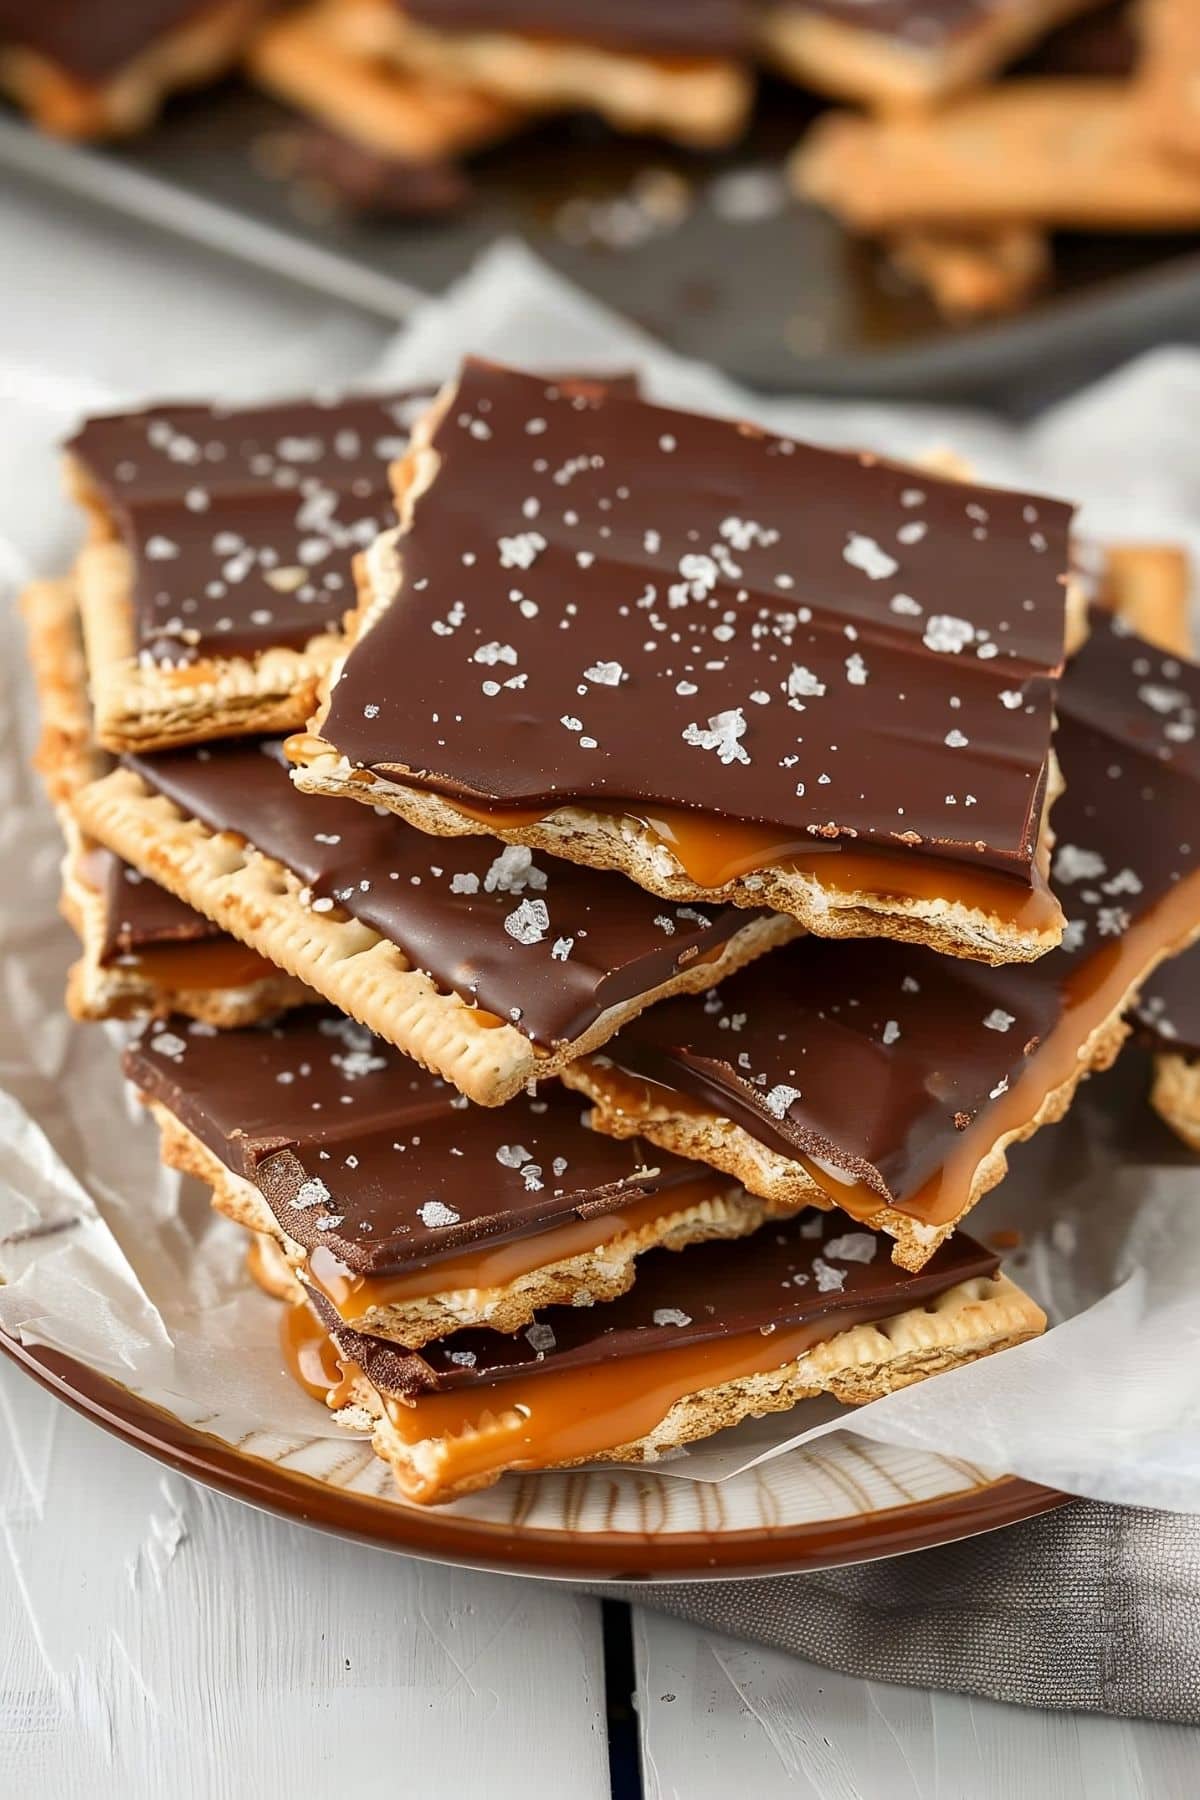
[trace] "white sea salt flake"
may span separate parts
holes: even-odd
[[[533,864],[533,853],[528,847],[512,845],[504,848],[489,867],[484,877],[484,891],[489,892],[499,891],[520,895],[527,886],[535,892],[543,891],[548,885],[548,876]]]
[[[867,1264],[874,1260],[879,1241],[872,1232],[851,1232],[827,1241],[825,1245],[826,1256],[838,1261]]]
[[[933,615],[927,621],[922,640],[926,648],[936,653],[957,654],[976,641],[976,630],[967,620],[951,615]]]
[[[901,1031],[898,1021],[890,1019],[885,1022],[882,1034],[882,1041],[885,1046],[889,1046],[897,1041],[901,1035]]]
[[[709,718],[705,730],[693,722],[682,733],[683,740],[692,746],[715,751],[720,762],[725,765],[735,762],[748,765],[752,760],[740,741],[748,726],[740,707],[724,711]]]
[[[823,1257],[815,1257],[813,1264],[813,1270],[817,1283],[818,1291],[822,1293],[840,1291],[844,1288],[846,1277],[845,1271],[833,1268]]]
[[[471,895],[479,892],[480,880],[478,874],[471,872],[457,872],[451,877],[450,892],[458,894]]]
[[[551,954],[552,960],[566,961],[570,955],[575,941],[574,937],[559,937],[552,947]]]
[[[501,567],[529,569],[547,546],[544,537],[539,532],[529,531],[506,537],[501,537],[498,544]]]
[[[998,1007],[991,1010],[985,1017],[983,1021],[984,1028],[1002,1033],[1008,1031],[1016,1021],[1015,1016]]]
[[[549,927],[549,917],[547,905],[542,899],[526,900],[504,919],[504,928],[507,934],[520,944],[528,946],[540,942],[544,937]]]
[[[1103,858],[1094,851],[1065,843],[1056,848],[1053,863],[1053,874],[1055,879],[1066,884],[1082,880],[1093,880],[1105,873],[1106,865]]]
[[[423,1225],[431,1229],[451,1226],[460,1222],[460,1215],[442,1202],[436,1199],[428,1201],[417,1209],[417,1213]]]
[[[179,1061],[187,1049],[186,1041],[174,1033],[167,1031],[159,1031],[150,1040],[151,1050],[174,1061]]]
[[[778,1084],[762,1097],[766,1109],[774,1118],[782,1120],[793,1102],[803,1097],[800,1089],[786,1084]]]
[[[845,665],[847,678],[850,685],[861,686],[866,685],[868,678],[868,672],[867,667],[861,655],[856,652],[846,659]]]
[[[472,659],[475,663],[487,666],[494,666],[499,663],[516,666],[519,655],[513,646],[496,642],[479,645],[473,652]]]
[[[621,664],[615,660],[595,663],[584,671],[584,678],[597,684],[615,687],[619,685],[624,672]]]
[[[331,1194],[325,1183],[316,1177],[311,1177],[303,1183],[290,1203],[292,1207],[298,1210],[305,1210],[319,1204],[324,1204],[331,1200]]]
[[[944,743],[947,747],[958,748],[967,746],[969,742],[968,737],[955,727],[944,736]]]
[[[530,1153],[523,1145],[516,1144],[512,1145],[501,1145],[495,1153],[497,1162],[506,1167],[514,1169],[519,1168],[530,1160]]]
[[[843,559],[850,565],[864,572],[872,580],[884,579],[895,573],[899,566],[897,560],[889,554],[872,538],[863,534],[851,532],[843,552]]]
[[[556,1348],[556,1339],[553,1328],[545,1321],[535,1321],[527,1329],[524,1334],[532,1349],[540,1356]]]
[[[678,1308],[659,1308],[654,1310],[652,1316],[654,1325],[662,1327],[669,1326],[685,1327],[691,1324],[692,1320],[690,1315]]]
[[[826,692],[825,684],[810,670],[802,665],[794,664],[787,678],[786,688],[789,699],[822,697]]]

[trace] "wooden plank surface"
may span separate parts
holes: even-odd
[[[7,1364],[0,1371],[0,1794],[30,1800],[271,1800],[276,1795],[453,1796],[516,1800],[555,1795],[598,1800],[609,1795],[599,1605],[556,1585],[453,1571],[362,1548],[262,1515],[175,1477],[70,1412]]]
[[[786,1656],[704,1632],[639,1607],[634,1616],[634,1644],[645,1800],[730,1800],[731,1795],[763,1800],[1045,1800],[1181,1800],[1196,1793],[1200,1756],[1200,1730],[1076,1714],[1056,1714],[848,1678]]]

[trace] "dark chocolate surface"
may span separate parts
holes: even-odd
[[[1200,1057],[1200,948],[1194,948],[1163,963],[1143,989],[1133,1014],[1138,1036],[1141,1042],[1158,1052],[1191,1058]]]
[[[444,31],[497,32],[580,41],[615,49],[687,57],[748,55],[752,49],[753,0],[666,0],[666,4],[637,0],[397,0],[401,10],[421,24]]]
[[[479,838],[437,839],[354,801],[314,800],[299,793],[288,779],[279,740],[246,740],[125,759],[147,783],[214,830],[232,830],[292,870],[310,887],[315,911],[344,910],[399,946],[412,966],[548,1047],[580,1036],[609,1007],[648,992],[700,955],[720,946],[755,916],[733,907],[681,905],[657,900],[617,874],[596,874],[553,858]]]
[[[395,393],[230,410],[184,404],[90,419],[68,446],[113,514],[134,563],[135,638],[140,655],[174,666],[204,657],[252,654],[274,645],[297,647],[339,623],[355,598],[351,562],[391,517],[387,465],[404,451],[410,424],[428,403],[428,394]]]
[[[179,1020],[147,1027],[126,1053],[125,1071],[141,1091],[160,1102],[232,1170],[256,1182],[286,1233],[309,1249],[323,1245],[356,1272],[374,1274],[423,1266],[478,1242],[493,1243],[545,1229],[579,1214],[614,1210],[645,1193],[696,1181],[696,1166],[634,1142],[617,1143],[583,1127],[583,1102],[555,1084],[534,1100],[523,1096],[498,1109],[472,1107],[443,1082],[338,1013],[314,1009],[296,1012],[276,1024],[219,1033]]]
[[[903,1207],[934,1177],[958,1139],[1019,1076],[1029,1054],[1060,1020],[1071,994],[1100,977],[1119,939],[1200,862],[1200,749],[1193,732],[1200,701],[1200,669],[1156,652],[1101,613],[1092,613],[1092,638],[1069,667],[1060,691],[1056,744],[1067,786],[1054,808],[1053,884],[1069,920],[1063,946],[1032,964],[991,969],[893,943],[799,940],[723,983],[719,993],[669,1001],[624,1028],[604,1052],[617,1066],[664,1083],[738,1123],[782,1155],[816,1157]]]
[[[1025,0],[864,0],[787,0],[798,13],[814,13],[878,37],[897,39],[898,47],[911,51],[937,51],[958,37],[987,26],[1006,11],[1026,10]]]
[[[471,361],[434,442],[441,466],[403,541],[404,592],[351,654],[333,693],[324,735],[353,761],[454,796],[519,808],[593,799],[638,814],[662,805],[768,824],[807,852],[871,845],[901,852],[913,845],[1029,883],[1051,719],[1052,676],[1061,663],[1069,509],[1059,503],[960,484],[618,397],[571,395],[542,380]]]
[[[206,941],[223,938],[225,934],[212,922],[103,847],[97,847],[91,853],[105,902],[105,936],[99,960],[104,966],[163,944]]]
[[[217,0],[0,0],[0,41],[31,49],[84,81],[102,82],[115,75],[132,59],[157,40],[191,21],[197,15],[217,9]]]
[[[837,1211],[805,1213],[739,1240],[692,1245],[680,1252],[654,1249],[639,1259],[637,1283],[626,1294],[597,1308],[548,1308],[527,1329],[510,1336],[481,1329],[465,1330],[409,1354],[385,1340],[348,1330],[315,1295],[313,1304],[340,1346],[383,1391],[406,1393],[433,1388],[466,1387],[499,1379],[547,1375],[563,1369],[627,1360],[679,1346],[750,1333],[770,1334],[783,1328],[810,1327],[809,1344],[820,1342],[858,1323],[888,1317],[925,1303],[957,1282],[995,1274],[1000,1259],[964,1234],[941,1246],[920,1274],[908,1274],[890,1265],[887,1240],[859,1228]]]

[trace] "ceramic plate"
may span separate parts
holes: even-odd
[[[267,1510],[375,1546],[473,1567],[578,1580],[660,1580],[755,1576],[809,1570],[927,1548],[1023,1520],[1065,1503],[1061,1494],[1013,1477],[996,1477],[964,1461],[873,1444],[845,1433],[833,1434],[718,1485],[692,1482],[649,1470],[582,1471],[506,1477],[495,1487],[438,1509],[417,1508],[398,1498],[388,1471],[363,1439],[289,1436],[266,1432],[225,1436],[219,1415],[186,1416],[131,1391],[58,1352],[22,1345],[0,1333],[0,1349],[66,1403],[142,1451],[198,1481]]]

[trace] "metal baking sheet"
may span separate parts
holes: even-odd
[[[79,147],[43,139],[12,114],[0,117],[0,162],[388,317],[401,320],[422,295],[439,293],[496,236],[515,233],[562,273],[676,347],[764,390],[988,402],[1026,413],[1152,343],[1200,340],[1200,237],[1069,237],[1058,244],[1056,286],[1018,318],[962,330],[948,330],[922,296],[905,290],[870,247],[849,237],[827,216],[787,195],[782,165],[812,113],[811,103],[793,89],[767,85],[749,138],[719,157],[690,153],[656,141],[616,137],[588,118],[552,121],[473,162],[474,199],[447,219],[368,221],[314,209],[309,193],[269,173],[272,146],[296,124],[285,108],[235,82],[173,103],[155,129],[124,146]]]

